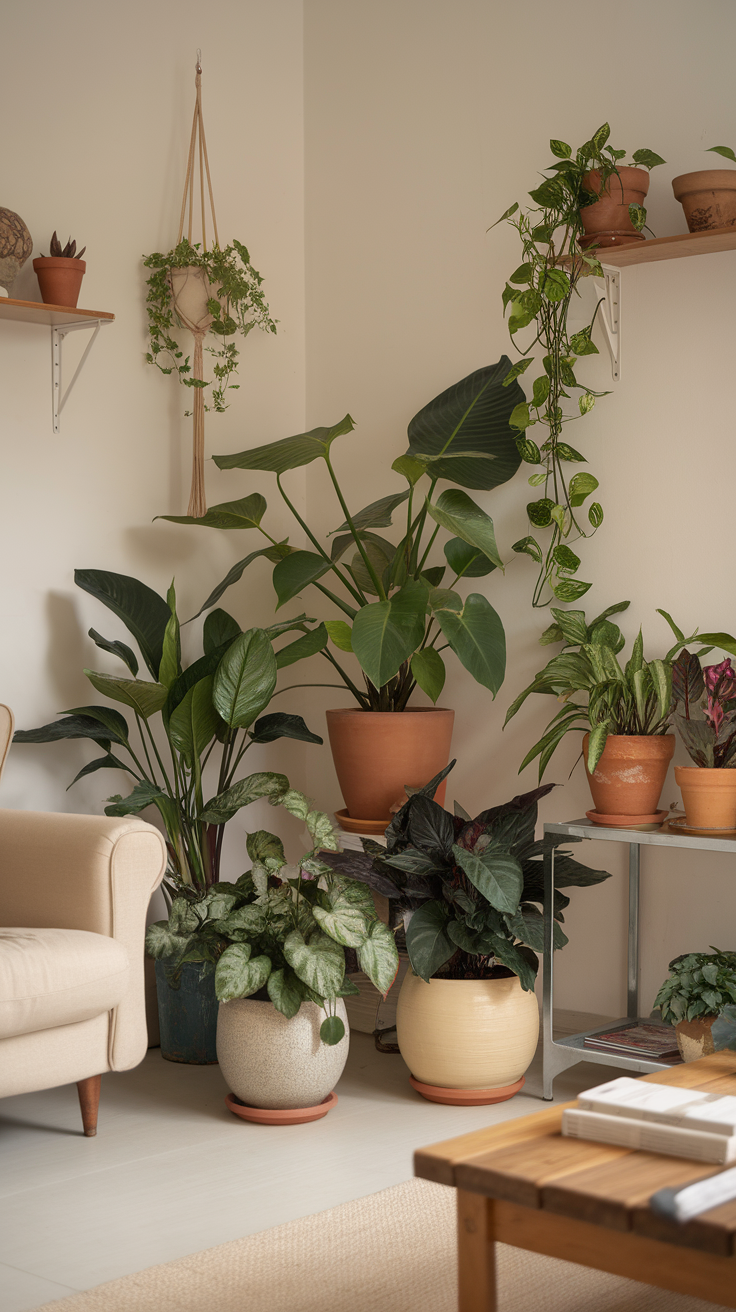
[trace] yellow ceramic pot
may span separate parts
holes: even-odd
[[[427,983],[410,970],[404,979],[397,1005],[397,1038],[401,1053],[415,1079],[423,1084],[458,1089],[489,1089],[505,1087],[516,1083],[528,1068],[536,1049],[539,1027],[539,1015],[535,994],[522,990],[518,976],[486,980],[454,980],[432,979]]]

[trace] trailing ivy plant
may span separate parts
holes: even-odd
[[[166,374],[176,373],[180,382],[189,387],[208,387],[211,383],[191,377],[190,356],[185,356],[174,334],[179,325],[172,299],[171,270],[196,266],[204,270],[216,295],[207,303],[214,320],[208,330],[221,344],[204,348],[214,357],[214,385],[210,394],[211,405],[204,408],[222,412],[226,409],[225,396],[228,387],[237,390],[238,385],[230,380],[237,370],[239,353],[233,342],[227,340],[239,332],[244,338],[255,326],[276,334],[276,322],[272,320],[261,286],[263,278],[251,264],[248,249],[236,239],[223,250],[217,245],[204,251],[199,243],[192,244],[185,238],[166,254],[157,252],[143,258],[144,266],[152,270],[147,282],[147,302],[149,349],[145,359]]]
[[[553,601],[574,602],[586,593],[591,584],[575,578],[581,560],[570,544],[596,532],[604,517],[599,501],[591,501],[584,515],[583,508],[600,484],[591,472],[573,469],[587,458],[562,438],[566,425],[589,414],[601,393],[578,381],[575,370],[577,359],[599,353],[591,338],[598,306],[588,326],[571,333],[568,322],[573,297],[579,297],[581,279],[603,274],[595,249],[584,250],[579,241],[584,232],[579,210],[600,198],[582,185],[586,172],[598,168],[604,186],[627,152],[608,146],[610,128],[606,123],[574,153],[567,143],[552,139],[549,146],[555,158],[541,184],[529,193],[535,207],[524,210],[515,202],[497,222],[507,221],[518,233],[522,248],[522,261],[509,278],[502,295],[504,314],[508,308],[511,340],[522,357],[507,374],[503,384],[510,386],[534,363],[536,347],[541,351],[543,372],[534,380],[531,397],[516,405],[510,420],[522,460],[536,468],[529,478],[530,485],[543,490],[543,495],[526,507],[533,531],[551,529],[551,535],[545,546],[531,533],[515,543],[512,550],[529,555],[540,568],[532,603],[537,608]],[[633,153],[634,165],[650,168],[665,161],[644,148]],[[517,334],[532,324],[534,336],[522,349],[517,345]],[[639,229],[647,217],[641,206],[631,219]],[[538,424],[547,435],[535,442],[529,431]]]

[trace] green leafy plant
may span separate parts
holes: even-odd
[[[596,252],[582,248],[583,226],[579,211],[600,198],[583,187],[586,172],[599,169],[604,187],[627,152],[609,147],[610,127],[604,123],[575,154],[567,143],[552,139],[549,146],[555,158],[541,184],[529,192],[535,207],[524,210],[515,202],[497,222],[507,221],[517,232],[522,246],[522,262],[510,276],[501,297],[511,339],[522,358],[509,371],[503,383],[510,387],[535,362],[535,351],[541,351],[543,372],[533,381],[531,398],[521,400],[510,417],[521,459],[536,469],[529,478],[530,486],[542,489],[542,496],[526,506],[533,532],[515,543],[513,550],[530,556],[540,568],[532,600],[535,607],[557,601],[574,602],[584,595],[591,585],[574,577],[581,562],[570,543],[595,533],[604,519],[600,502],[590,502],[585,523],[581,509],[598,488],[598,481],[591,472],[573,470],[587,458],[562,438],[566,426],[590,413],[601,393],[578,381],[575,370],[578,359],[598,352],[591,338],[597,310],[586,327],[571,333],[568,323],[573,297],[579,297],[581,279],[603,275]],[[665,161],[644,148],[633,153],[634,164],[650,168]],[[523,349],[517,345],[518,334],[531,325],[533,335]],[[552,530],[545,548],[533,534],[540,529]],[[640,206],[633,218],[637,227],[643,226],[647,214]],[[534,442],[530,430],[540,424],[544,438]]]
[[[500,617],[480,592],[463,597],[454,589],[461,579],[485,576],[503,565],[496,543],[492,519],[463,488],[490,490],[510,479],[521,464],[508,423],[511,412],[523,394],[519,385],[501,386],[511,364],[506,357],[456,383],[424,407],[409,424],[409,450],[391,465],[406,485],[355,512],[349,509],[333,465],[332,444],[355,428],[349,415],[330,428],[320,428],[233,455],[214,457],[220,469],[265,470],[274,474],[280,496],[311,544],[308,550],[297,549],[271,535],[262,524],[268,504],[259,493],[213,507],[203,517],[163,516],[173,522],[225,529],[257,529],[269,543],[236,563],[200,608],[211,608],[257,557],[271,561],[278,609],[312,585],[336,607],[341,617],[317,625],[291,648],[293,661],[320,652],[343,683],[331,686],[346,687],[363,710],[404,711],[416,684],[436,703],[446,679],[442,650],[451,649],[477,682],[496,694],[505,674],[505,635]],[[324,462],[336,496],[335,525],[324,544],[302,517],[284,487],[284,474],[319,459]],[[355,653],[365,686],[358,686],[344,666],[343,653]],[[393,516],[401,507],[403,519],[397,543],[376,531],[391,526]],[[441,530],[448,536],[444,546],[445,565],[430,563],[431,551]],[[434,496],[438,482],[459,483]],[[449,587],[443,578],[450,569]],[[320,506],[320,522],[327,514]]]
[[[114,613],[133,636],[152,680],[138,679],[139,661],[132,649],[120,640],[109,640],[91,628],[88,633],[99,648],[118,657],[127,668],[124,675],[116,676],[87,669],[85,673],[96,692],[134,712],[135,735],[120,710],[99,704],[71,708],[61,719],[37,729],[15,732],[15,743],[43,743],[84,738],[96,743],[104,752],[81,769],[72,783],[101,769],[124,770],[135,782],[128,796],[111,796],[105,809],[107,816],[136,814],[153,804],[158,808],[166,830],[169,859],[164,885],[170,898],[180,893],[201,895],[218,882],[225,824],[244,806],[259,797],[280,798],[289,786],[285,776],[268,772],[237,778],[245,755],[252,745],[286,737],[321,744],[300,716],[281,713],[264,714],[274,692],[279,666],[289,662],[289,645],[274,652],[273,641],[289,631],[305,632],[308,617],[303,615],[266,629],[252,628],[244,632],[231,616],[219,608],[208,616],[203,628],[203,654],[186,668],[182,666],[180,632],[173,582],[165,599],[134,577],[95,570],[76,570],[75,583]],[[216,794],[205,802],[204,785],[205,767],[217,765]],[[152,727],[159,724],[158,742]]]
[[[215,993],[221,1002],[247,997],[270,1001],[287,1019],[295,1016],[303,1001],[312,1001],[327,1011],[320,1031],[323,1042],[332,1046],[344,1037],[344,1023],[336,1013],[336,999],[359,991],[346,974],[345,948],[355,950],[360,968],[385,996],[396,975],[399,960],[393,933],[377,917],[373,900],[365,885],[334,872],[321,858],[326,851],[336,851],[339,843],[327,815],[314,809],[306,795],[290,788],[282,775],[280,789],[270,792],[268,801],[304,821],[314,846],[295,868],[288,865],[280,838],[264,830],[247,836],[247,850],[253,865],[235,884],[220,882],[208,889],[183,888],[173,902],[168,919],[149,926],[145,943],[150,956],[164,960],[168,978],[175,984],[185,962],[207,962],[215,965]],[[262,775],[243,780],[244,787],[257,796]]]
[[[681,1021],[690,1021],[702,1016],[719,1016],[726,1006],[736,1003],[736,952],[719,950],[711,946],[711,953],[693,953],[680,955],[669,963],[670,975],[661,986],[654,1001],[654,1007],[660,1007],[663,1022],[674,1025]]]
[[[710,151],[717,153],[735,163],[736,163],[736,154],[732,148],[728,146],[715,146],[707,149]]]
[[[77,253],[76,246],[76,241],[69,238],[65,247],[62,247],[55,230],[50,241],[50,257],[63,258],[72,258],[81,259],[85,252],[86,246]]]
[[[453,767],[454,762],[422,789],[413,793],[386,830],[386,847],[363,838],[364,852],[325,853],[323,859],[336,871],[367,884],[373,890],[393,900],[405,915],[407,949],[413,971],[422,978],[481,979],[516,973],[524,990],[533,991],[538,964],[537,952],[543,951],[543,842],[534,840],[538,801],[556,785],[547,785],[482,812],[474,820],[456,803],[454,816],[433,800],[437,786]],[[558,851],[555,858],[554,946],[561,949],[568,941],[560,926],[569,899],[559,888],[600,883],[610,875],[581,865],[566,851]],[[555,847],[577,840],[552,838]]]
[[[203,269],[213,292],[206,306],[214,319],[207,331],[219,339],[220,345],[205,348],[215,359],[210,408],[222,413],[226,408],[225,395],[228,387],[237,390],[238,385],[231,381],[238,368],[239,353],[231,339],[238,332],[244,337],[255,327],[273,333],[277,331],[261,288],[263,278],[251,264],[248,249],[237,240],[223,249],[216,245],[208,250],[184,238],[168,253],[157,252],[143,258],[144,266],[152,271],[147,281],[147,305],[149,344],[146,361],[155,365],[165,374],[175,373],[186,387],[210,387],[209,381],[193,378],[190,357],[183,354],[175,335],[177,327],[181,327],[172,298],[171,270],[194,267]]]

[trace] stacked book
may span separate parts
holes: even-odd
[[[577,1107],[564,1110],[561,1134],[608,1144],[719,1164],[736,1161],[736,1097],[621,1077],[580,1094]]]
[[[681,1060],[674,1031],[672,1026],[653,1023],[640,1023],[620,1026],[608,1032],[599,1032],[585,1037],[584,1046],[591,1049],[640,1057],[664,1063],[675,1063]]]

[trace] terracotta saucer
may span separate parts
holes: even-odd
[[[682,832],[693,835],[705,835],[709,834],[715,836],[728,838],[736,835],[736,830],[730,828],[712,829],[690,826],[687,823],[686,816],[677,816],[670,819],[668,828],[677,832]]]
[[[385,819],[368,819],[354,818],[349,815],[346,808],[335,812],[335,817],[339,826],[348,833],[361,833],[367,835],[383,835],[393,817],[389,816]]]
[[[487,1105],[507,1100],[519,1092],[525,1082],[525,1076],[512,1085],[488,1089],[460,1089],[446,1088],[423,1083],[410,1076],[410,1082],[413,1088],[429,1101],[448,1105],[469,1106]]]
[[[265,1109],[247,1106],[232,1093],[227,1094],[225,1101],[228,1109],[238,1117],[251,1122],[268,1125],[296,1125],[318,1120],[324,1117],[338,1102],[338,1096],[333,1092],[319,1104],[311,1107],[290,1109]]]
[[[608,815],[593,810],[585,812],[587,817],[592,823],[607,827],[632,829],[644,826],[661,825],[669,814],[668,810],[661,810],[649,815],[628,816],[622,815]]]

